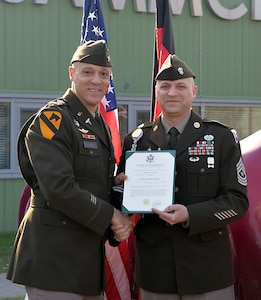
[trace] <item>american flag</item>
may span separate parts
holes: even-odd
[[[151,121],[155,120],[159,115],[161,113],[161,109],[158,103],[157,99],[155,99],[155,77],[158,71],[168,56],[170,54],[174,54],[175,52],[173,31],[172,28],[171,12],[170,9],[169,0],[156,0],[156,15],[155,34],[154,53],[153,76],[152,80],[151,103],[150,117]]]
[[[105,40],[108,46],[108,42],[105,27],[103,16],[100,4],[100,0],[85,0],[83,4],[83,13],[81,31],[81,40],[80,44],[84,44],[90,40]],[[113,76],[111,73],[110,80],[110,85],[108,89],[107,93],[103,98],[100,103],[100,110],[105,120],[109,126],[111,130],[112,136],[112,141],[114,148],[114,153],[116,161],[118,164],[121,154],[121,145],[119,132],[118,115],[116,96],[113,80]]]
[[[126,241],[121,243],[118,247],[112,247],[107,243],[105,244],[106,256],[106,282],[105,299],[112,300],[131,300],[130,283],[130,276],[129,253],[128,245]],[[83,12],[81,32],[81,45],[90,40],[97,40],[104,39],[108,45],[108,43],[103,16],[100,4],[100,0],[84,0],[83,7]],[[117,163],[119,162],[121,151],[120,137],[118,123],[118,113],[115,92],[112,75],[111,75],[109,88],[107,93],[100,103],[100,110],[111,130],[112,136],[112,142],[114,146],[114,153]]]

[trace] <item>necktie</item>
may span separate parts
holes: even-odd
[[[96,113],[95,115],[95,119],[98,124],[103,131],[104,131],[104,126],[101,118],[99,114],[100,113]]]
[[[103,122],[99,113],[96,113],[95,115],[95,119],[104,137],[106,136],[105,132],[105,128]]]
[[[170,149],[175,149],[176,143],[177,145],[179,131],[174,127],[172,127],[169,131],[170,138],[169,141],[169,145]]]

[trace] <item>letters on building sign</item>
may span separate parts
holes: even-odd
[[[248,12],[249,8],[243,3],[239,0],[237,5],[233,8],[228,8],[223,5],[217,0],[206,0],[208,6],[214,15],[220,18],[228,20],[235,20],[241,18]],[[155,13],[156,9],[156,5],[155,0],[133,0],[134,5],[134,9],[136,12],[140,12]],[[189,0],[190,9],[192,17],[203,17],[202,0]],[[251,0],[251,20],[261,20],[261,0]],[[181,15],[183,10],[184,5],[186,0],[169,0],[171,9],[173,15]],[[126,0],[109,0],[110,5],[112,10],[122,11],[125,7]],[[73,7],[83,7],[83,0],[66,0],[71,2]],[[48,0],[33,0],[33,4],[45,5],[48,4]],[[29,0],[2,0],[5,2],[10,3],[14,3],[18,4]]]

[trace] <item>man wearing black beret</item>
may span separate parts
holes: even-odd
[[[173,190],[175,197],[175,203],[167,207],[162,211],[152,207],[152,214],[146,214],[142,215],[134,230],[136,237],[136,250],[135,277],[137,284],[141,289],[142,300],[234,300],[233,258],[230,237],[229,224],[239,219],[246,213],[248,206],[246,173],[241,155],[240,146],[235,130],[215,121],[203,119],[192,109],[192,104],[197,92],[197,87],[194,82],[195,74],[188,66],[175,55],[169,55],[156,76],[156,96],[161,107],[162,113],[156,121],[142,124],[125,137],[123,151],[115,183],[120,184],[128,177],[124,174],[125,168],[125,152],[130,149],[143,150],[176,150],[176,180]]]
[[[104,41],[91,41],[78,47],[72,58],[69,73],[71,86],[61,98],[51,101],[26,123],[21,131],[18,142],[18,158],[22,174],[31,188],[31,205],[19,227],[7,276],[13,282],[25,285],[29,300],[47,299],[58,300],[99,300],[103,299],[103,292],[105,288],[105,250],[104,245],[107,239],[111,244],[116,246],[122,241],[128,238],[133,226],[130,219],[112,206],[110,198],[115,164],[114,154],[110,131],[99,112],[98,105],[108,90],[112,65],[108,49]]]

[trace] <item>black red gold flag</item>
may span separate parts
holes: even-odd
[[[169,54],[175,54],[174,39],[172,25],[172,16],[171,14],[169,0],[156,0],[156,14],[155,31],[154,54],[154,58],[152,79],[151,102],[150,117],[151,121],[155,120],[159,115],[161,111],[160,107],[155,96],[155,76]]]

